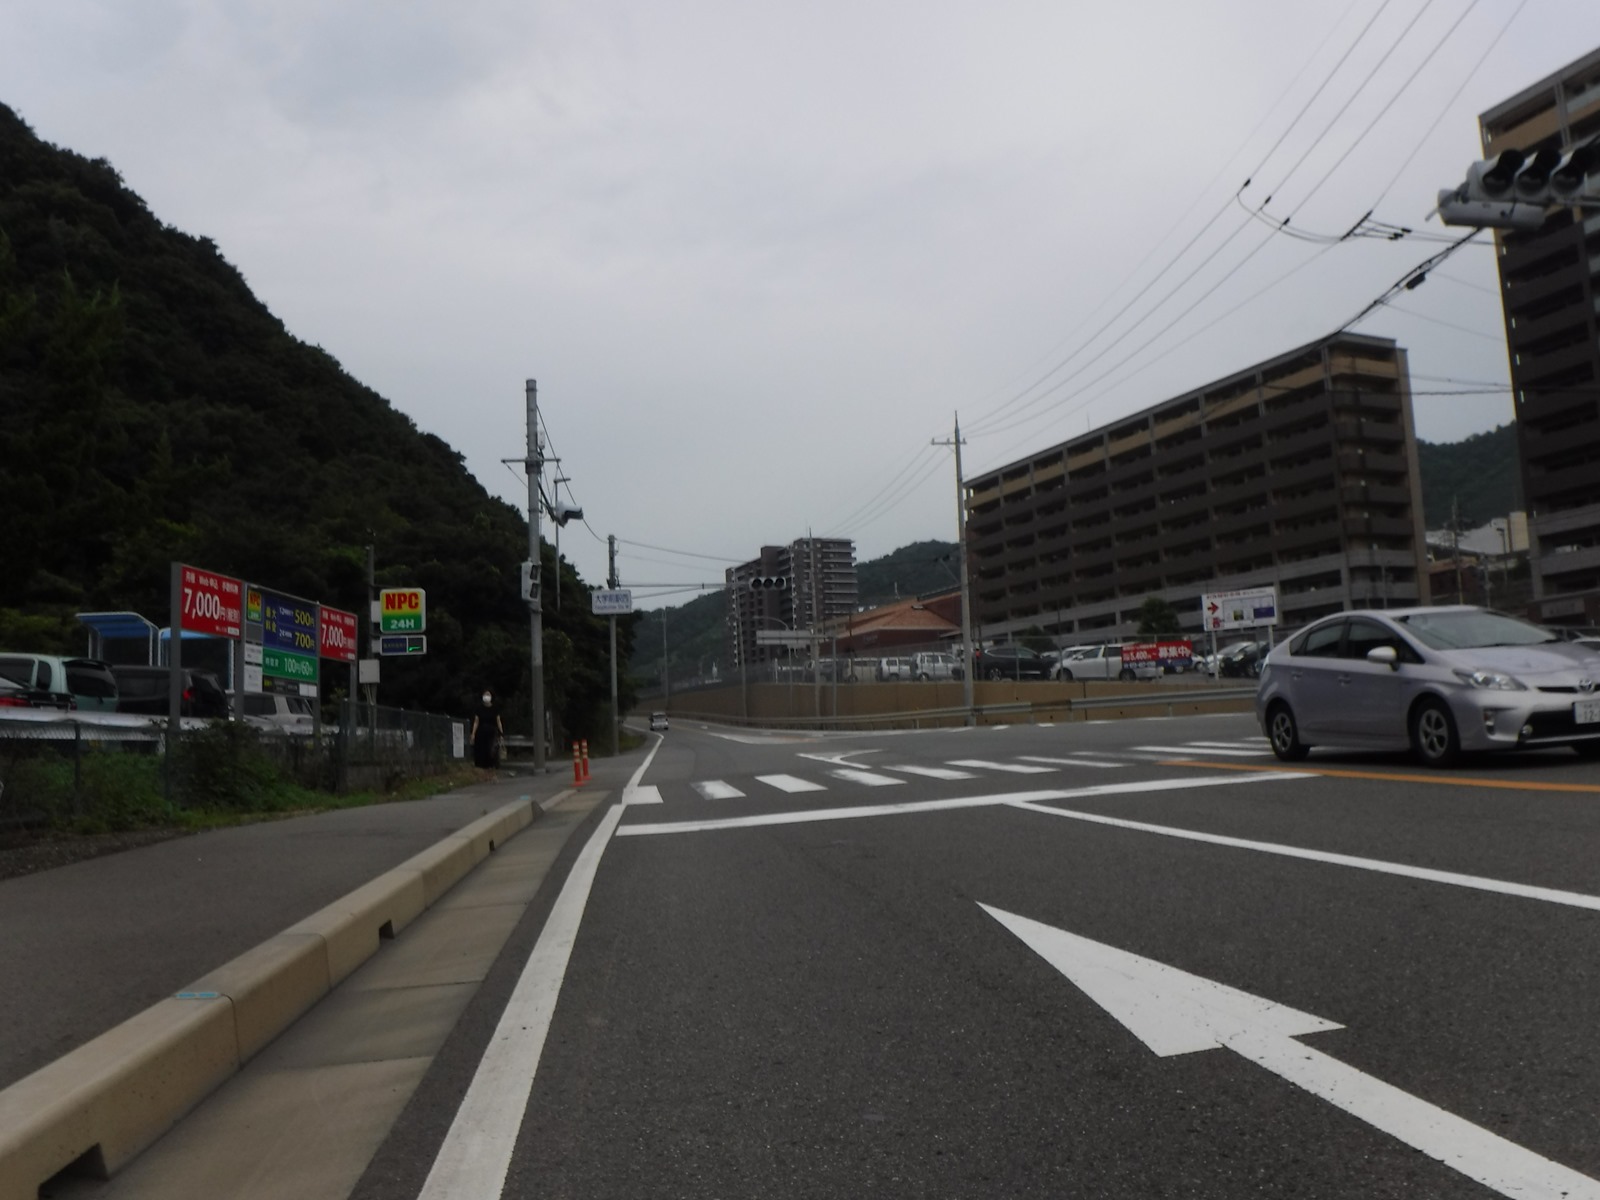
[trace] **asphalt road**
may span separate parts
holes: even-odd
[[[1454,1197],[1600,1195],[1600,1140],[1594,1121],[1600,1053],[1600,768],[1565,751],[1475,762],[1441,775],[1392,756],[1317,754],[1291,769],[1273,759],[1249,716],[890,734],[780,736],[675,726],[621,805],[575,837],[566,889],[531,909],[355,1193],[362,1197],[834,1197],[887,1196]]]

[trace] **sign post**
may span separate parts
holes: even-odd
[[[596,589],[591,592],[591,607],[593,615],[608,616],[610,659],[611,735],[613,756],[620,754],[616,639],[616,619],[618,615],[629,615],[633,611],[631,590],[617,588],[615,564],[615,537],[609,539],[610,564],[609,589]]]
[[[1278,610],[1276,588],[1270,584],[1261,587],[1206,594],[1201,595],[1201,608],[1204,627],[1210,636],[1213,678],[1219,677],[1219,664],[1217,660],[1217,633],[1236,629],[1253,628],[1259,625],[1275,626],[1278,622]]]
[[[242,584],[240,580],[173,561],[171,565],[170,619],[168,645],[169,684],[165,784],[166,800],[172,801],[173,748],[180,731],[183,687],[182,642],[184,631],[237,640],[241,634]]]

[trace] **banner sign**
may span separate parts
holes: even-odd
[[[241,633],[242,599],[243,586],[240,580],[181,564],[180,571],[181,602],[179,607],[182,630],[224,638],[239,638]]]
[[[321,622],[320,631],[320,656],[348,663],[356,662],[358,647],[358,624],[356,614],[323,606],[320,611]]]
[[[1172,639],[1149,643],[1124,644],[1121,649],[1122,664],[1154,664],[1161,665],[1191,661],[1193,656],[1192,643],[1187,639]]]

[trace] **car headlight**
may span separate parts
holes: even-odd
[[[1489,690],[1521,691],[1527,690],[1525,685],[1512,676],[1501,672],[1482,670],[1473,671],[1457,670],[1453,672],[1465,683],[1472,687]]]

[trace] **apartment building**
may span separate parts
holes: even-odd
[[[1173,603],[1189,632],[1201,632],[1201,594],[1272,584],[1278,591],[1282,624],[1290,627],[1347,607],[1387,607],[1428,602],[1419,476],[1405,351],[1388,339],[1345,332],[1298,349],[966,482],[967,532],[976,638],[991,640],[1038,628],[1070,640],[1107,640],[1136,634],[1138,607],[1152,594]]]
[[[1547,623],[1600,624],[1600,211],[1571,208],[1553,211],[1538,231],[1497,233],[1498,264],[1515,408],[1524,499],[1529,509],[1534,598],[1530,615]],[[1510,149],[1568,148],[1600,136],[1600,50],[1596,50],[1479,116],[1485,157]]]
[[[783,648],[757,644],[756,631],[802,631],[822,628],[831,618],[848,616],[858,606],[858,591],[853,540],[837,538],[804,538],[784,546],[764,546],[757,558],[724,571],[727,594],[726,640],[732,665],[762,663],[787,656]]]

